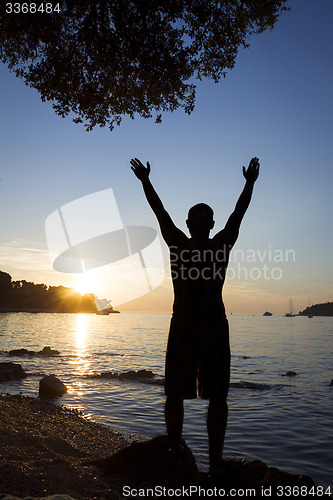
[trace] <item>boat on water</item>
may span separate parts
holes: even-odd
[[[112,308],[109,308],[107,309],[100,310],[95,313],[98,315],[108,315],[114,313],[119,313],[121,312]]]
[[[96,314],[99,315],[108,315],[114,313],[120,313],[120,311],[114,309],[109,299],[99,299],[95,296],[94,295],[95,302],[97,309]]]
[[[289,312],[285,313],[285,317],[294,317],[296,316],[294,312],[294,308],[292,299],[290,297],[289,302]]]

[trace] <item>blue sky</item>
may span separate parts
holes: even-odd
[[[135,156],[152,164],[151,180],[176,224],[184,231],[188,207],[202,201],[211,205],[215,213],[216,229],[223,227],[244,185],[241,167],[247,165],[252,155],[260,158],[261,172],[249,210],[244,219],[236,249],[240,259],[231,263],[233,274],[225,285],[224,297],[228,312],[261,313],[268,309],[275,313],[285,313],[291,296],[297,311],[312,303],[333,300],[331,259],[333,238],[332,203],[333,169],[333,98],[332,32],[333,4],[331,0],[293,0],[288,3],[292,10],[282,15],[274,30],[252,38],[250,49],[240,51],[235,68],[218,84],[207,81],[198,84],[196,108],[190,117],[181,111],[165,115],[160,126],[152,120],[126,120],[111,133],[106,129],[96,129],[88,134],[84,128],[56,115],[49,103],[42,103],[37,92],[27,87],[2,65],[0,66],[1,104],[0,192],[2,211],[0,238],[0,269],[10,273],[13,278],[55,284],[72,285],[74,276],[54,271],[49,258],[44,225],[48,215],[62,205],[86,195],[112,186],[124,224],[158,227],[146,202],[139,183],[129,168],[129,160]],[[170,310],[172,298],[170,279],[166,279],[157,290],[122,308]],[[265,280],[263,266],[281,269],[272,277],[267,268]],[[271,261],[278,256],[286,262]],[[251,253],[253,262],[245,262]],[[250,275],[253,266],[259,269]]]

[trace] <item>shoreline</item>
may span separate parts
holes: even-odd
[[[81,314],[104,315],[98,311],[79,311],[75,310],[71,311],[63,311],[51,309],[31,308],[14,308],[9,307],[3,308],[0,307],[0,314],[19,313],[26,313],[37,314],[41,313],[64,314]],[[132,313],[165,314],[172,315],[172,311],[154,311],[128,310],[114,310],[109,312],[109,314],[128,313]],[[265,317],[265,315],[260,313],[227,313],[226,316],[248,316]],[[333,314],[331,315],[321,315],[313,314],[313,318],[332,318]],[[277,317],[281,318],[286,316],[282,313],[275,313],[271,316],[275,318]],[[303,317],[305,318],[309,315],[305,314],[296,314],[292,317]]]
[[[104,425],[86,419],[80,415],[78,411],[70,410],[50,402],[45,402],[35,398],[19,395],[8,395],[0,395],[0,443],[2,451],[0,459],[0,495],[9,494],[23,498],[28,496],[39,497],[59,494],[72,496],[76,500],[89,500],[109,498],[119,499],[122,485],[117,485],[117,480],[110,489],[110,481],[105,481],[105,475],[93,466],[83,466],[84,461],[100,459],[114,454],[118,451],[127,447],[129,443],[122,434]]]
[[[32,314],[41,313],[47,313],[66,314],[96,314],[96,312],[94,311],[62,311],[50,309],[30,308],[12,308],[6,307],[8,308],[0,308],[0,313],[34,313]]]
[[[0,314],[17,313],[29,313],[33,314],[46,313],[51,314],[49,313],[60,314],[98,314],[102,315],[106,313],[102,313],[99,311],[79,311],[75,310],[71,311],[62,311],[49,309],[29,308],[0,308]],[[116,310],[112,311],[111,310],[108,314],[120,313],[120,311]]]
[[[71,410],[48,401],[21,395],[0,395],[0,444],[2,451],[0,458],[0,500],[122,500],[125,485],[137,492],[162,486],[173,489],[193,485],[213,490],[207,474],[199,471],[192,453],[184,441],[185,453],[185,461],[182,469],[170,468],[167,436],[160,436],[146,441],[129,443],[122,434],[106,426],[84,418],[77,410]],[[302,498],[323,498],[317,486],[309,476],[291,474],[267,465],[259,459],[243,466],[214,484],[244,492],[246,488],[250,489],[257,498],[264,489],[276,492],[278,488],[302,488],[309,492]],[[193,499],[199,499],[201,495],[194,495]]]

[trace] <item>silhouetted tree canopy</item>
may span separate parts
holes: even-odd
[[[58,312],[97,312],[97,308],[94,295],[89,293],[82,296],[79,292],[74,289],[61,286],[48,286],[44,284],[37,284],[24,280],[16,281],[12,281],[12,277],[7,273],[0,271],[0,310],[8,310],[25,311],[34,310]]]
[[[12,287],[12,278],[8,273],[1,271],[0,272],[0,290],[7,289]]]
[[[238,50],[241,46],[248,47],[247,38],[250,34],[262,32],[273,27],[282,11],[286,9],[287,0],[74,0],[59,0],[60,12],[6,14],[6,1],[0,3],[0,57],[17,76],[23,78],[26,84],[38,90],[43,101],[50,100],[57,114],[63,117],[74,112],[76,124],[84,122],[88,130],[92,130],[96,125],[114,127],[115,123],[119,125],[124,114],[133,118],[136,114],[149,119],[154,114],[158,123],[161,119],[161,113],[182,107],[189,115],[195,106],[195,79],[210,78],[217,82],[234,66]]]

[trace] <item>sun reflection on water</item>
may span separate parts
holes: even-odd
[[[77,314],[76,331],[76,358],[75,356],[76,374],[83,375],[89,372],[90,366],[90,362],[87,356],[87,334],[88,330],[89,318],[88,314]],[[81,385],[81,382],[78,384]]]
[[[86,343],[85,345],[86,340],[88,321],[88,315],[82,313],[77,315],[76,330],[76,339],[77,351],[77,355],[81,355],[84,351],[86,347]]]

